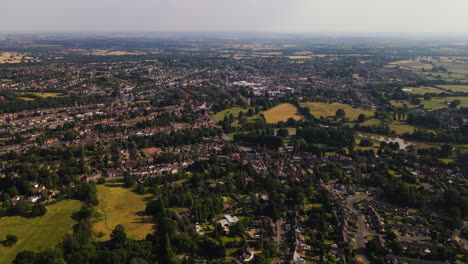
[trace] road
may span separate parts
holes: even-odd
[[[370,233],[366,225],[366,222],[364,216],[359,212],[355,209],[353,205],[358,202],[365,199],[371,199],[366,195],[358,195],[347,199],[347,206],[353,213],[353,214],[357,216],[358,223],[357,232],[357,236],[356,240],[357,244],[357,253],[363,257],[360,260],[361,262],[366,264],[371,263],[367,255],[366,247],[366,243],[365,239]]]

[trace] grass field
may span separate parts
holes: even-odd
[[[423,94],[421,95],[428,93],[434,93],[438,94],[446,91],[439,89],[435,87],[408,87],[404,89],[411,89],[413,94]]]
[[[391,105],[397,107],[402,107],[406,104],[409,107],[414,107],[417,105],[412,105],[409,101],[399,100],[390,100]]]
[[[455,100],[459,100],[461,101],[460,106],[463,107],[468,107],[468,97],[463,97],[457,96],[459,97],[433,97],[429,100],[423,100],[422,103],[426,109],[435,109],[448,107],[450,103],[451,102]]]
[[[303,118],[302,114],[299,113],[297,109],[294,105],[287,103],[283,103],[285,104],[280,104],[264,112],[263,113],[267,122],[270,123],[276,123],[280,121],[284,121],[285,122],[290,118],[292,118],[296,120],[299,120]]]
[[[371,110],[369,110],[354,108],[349,105],[338,103],[326,104],[328,103],[310,102],[305,103],[301,103],[301,106],[309,108],[311,113],[316,117],[321,117],[319,116],[328,117],[334,117],[337,110],[342,108],[346,112],[346,116],[351,120],[356,120],[361,113],[366,115],[368,117],[372,117],[375,113]]]
[[[436,86],[438,87],[449,90],[453,92],[468,92],[468,85],[440,85]]]
[[[21,93],[21,95],[32,95],[37,96],[43,98],[55,97],[59,97],[63,96],[63,93],[56,93],[40,92],[28,92],[24,93]]]
[[[146,53],[142,52],[134,52],[120,51],[116,51],[100,49],[93,49],[89,53],[85,53],[88,55],[101,56],[113,56],[132,55],[143,55]]]
[[[0,219],[0,240],[5,240],[7,234],[12,234],[17,236],[19,240],[14,246],[10,247],[0,246],[0,263],[10,263],[15,258],[17,253],[24,250],[39,251],[56,246],[62,239],[65,233],[72,231],[72,226],[77,222],[71,218],[73,213],[78,211],[81,206],[81,202],[74,200],[64,200],[51,205],[47,207],[48,211],[45,216],[34,218],[26,218],[17,216],[13,217],[5,217]]]
[[[414,126],[404,121],[394,121],[391,126],[391,130],[395,130],[395,132],[399,135],[401,135],[405,133],[412,133],[417,129],[423,129],[427,131],[432,131],[434,130],[427,129],[420,127]]]
[[[41,60],[38,60],[32,57],[27,57],[26,54],[22,53],[14,52],[1,52],[0,55],[0,64],[4,64],[21,63],[23,59],[27,61],[34,62],[38,62]]]
[[[135,239],[144,239],[146,235],[153,232],[154,223],[152,217],[143,215],[146,205],[145,197],[137,194],[126,188],[125,189],[121,183],[109,183],[109,184],[97,186],[98,192],[99,205],[97,206],[98,222],[94,224],[93,228],[96,233],[101,232],[105,234],[105,235],[97,240],[107,240],[110,238],[110,234],[116,225],[120,224],[124,226],[128,237]]]
[[[398,66],[403,69],[411,70],[420,75],[430,80],[460,81],[468,81],[468,64],[466,61],[460,60],[460,57],[440,57],[440,60],[436,60],[429,57],[418,57],[418,58],[411,60],[396,61],[389,64],[388,67]],[[447,72],[432,72],[433,66],[438,67],[445,67],[447,70]],[[423,62],[423,60],[427,62]]]
[[[218,122],[223,120],[225,116],[230,116],[228,115],[233,114],[234,117],[237,118],[239,114],[239,112],[243,111],[245,116],[246,115],[248,111],[249,108],[245,108],[237,106],[235,107],[229,108],[219,112],[213,115],[213,118]],[[250,107],[251,108],[254,110],[254,108]]]

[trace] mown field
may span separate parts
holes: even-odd
[[[265,118],[268,123],[276,123],[280,121],[284,121],[285,122],[290,118],[292,118],[296,120],[299,120],[303,118],[302,114],[299,113],[297,109],[294,105],[287,103],[283,103],[285,104],[280,104],[264,112],[261,112],[264,114]]]
[[[4,217],[0,219],[0,241],[6,240],[6,234],[12,234],[17,236],[19,240],[16,244],[11,247],[6,247],[0,244],[0,263],[4,264],[11,263],[15,257],[17,253],[24,250],[39,251],[55,246],[62,241],[64,235],[69,232],[72,233],[72,228],[76,221],[72,219],[72,214],[80,210],[81,202],[74,200],[64,200],[51,205],[47,207],[48,213],[41,217],[32,218],[18,217],[20,216],[10,217]]]
[[[93,228],[96,233],[102,232],[105,235],[97,240],[107,240],[110,238],[110,234],[116,225],[120,224],[124,226],[128,237],[135,239],[144,239],[146,235],[153,232],[154,222],[151,216],[147,216],[143,215],[146,205],[145,196],[139,195],[124,187],[119,183],[109,183],[109,184],[97,186],[98,192],[99,205],[97,207],[97,215],[98,221],[94,224]]]
[[[362,109],[354,108],[349,105],[339,103],[335,103],[327,104],[329,103],[311,102],[306,103],[301,103],[301,106],[309,108],[311,113],[316,117],[334,117],[337,110],[342,108],[346,112],[346,116],[352,121],[356,120],[360,114],[364,114],[368,117],[372,117],[375,111]]]

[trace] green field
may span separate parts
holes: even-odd
[[[402,121],[394,121],[391,126],[391,130],[393,130],[397,133],[395,134],[401,135],[405,133],[412,133],[417,129],[423,129],[427,131],[434,131],[432,130],[421,127],[416,126],[406,123],[408,122]]]
[[[14,217],[4,217],[0,219],[0,240],[5,240],[7,234],[12,234],[17,236],[19,240],[13,247],[6,247],[0,244],[0,263],[10,263],[15,258],[17,253],[24,250],[41,251],[56,246],[62,239],[65,233],[72,231],[72,226],[77,222],[71,218],[73,213],[78,211],[81,206],[81,202],[74,200],[64,200],[51,205],[47,207],[48,211],[45,216],[33,218],[28,218],[16,216]]]
[[[292,118],[296,120],[299,120],[303,118],[302,114],[299,113],[297,109],[294,105],[287,103],[283,103],[285,104],[280,104],[264,112],[261,112],[264,114],[265,118],[268,123],[276,123],[280,121],[284,121],[285,122],[290,118]]]
[[[434,93],[438,94],[446,91],[443,90],[435,87],[407,87],[404,89],[411,89],[413,94],[420,94],[422,95],[428,93]]]
[[[422,103],[426,109],[433,109],[444,108],[448,107],[450,103],[451,102],[455,100],[460,100],[461,102],[460,106],[463,107],[468,107],[468,97],[463,97],[460,96],[456,97],[433,97],[429,100],[423,100]]]
[[[389,67],[393,67],[398,65],[400,68],[405,69],[411,70],[429,80],[461,81],[468,81],[468,64],[466,61],[460,60],[460,57],[440,57],[440,60],[436,60],[430,57],[419,57],[412,60],[405,60],[393,62],[389,64]],[[448,70],[445,72],[440,71],[438,72],[432,72],[433,66],[438,67],[444,67]],[[422,60],[428,61],[425,64]]]
[[[416,105],[412,105],[409,101],[399,100],[390,100],[390,104],[393,106],[398,107],[404,107],[405,103],[407,106],[408,107],[416,107]]]
[[[436,86],[438,87],[449,90],[453,92],[468,92],[468,85],[440,85]]]
[[[225,116],[229,116],[231,113],[236,119],[238,116],[240,111],[244,112],[245,117],[247,113],[249,108],[252,108],[253,110],[255,109],[251,107],[245,108],[237,106],[235,107],[229,108],[219,112],[213,115],[213,117],[215,120],[215,121],[219,122],[223,120]]]
[[[372,117],[375,111],[362,109],[354,108],[349,105],[338,103],[331,103],[333,104],[314,102],[308,102],[306,103],[301,103],[301,106],[309,108],[312,114],[316,117],[321,117],[319,116],[328,117],[334,117],[337,110],[342,108],[346,113],[346,117],[353,121],[357,119],[360,114],[364,114],[368,117]]]
[[[128,236],[134,239],[144,239],[146,235],[153,232],[154,223],[152,217],[143,215],[146,205],[145,196],[139,195],[126,188],[124,188],[122,184],[116,183],[109,183],[109,184],[97,186],[98,192],[99,205],[97,206],[98,222],[95,223],[93,228],[96,233],[103,232],[105,235],[98,240],[108,240],[110,234],[116,225],[120,224],[124,226]]]

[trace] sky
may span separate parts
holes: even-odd
[[[468,0],[294,0],[0,0],[2,11],[0,17],[0,32],[16,33],[43,32],[185,32],[191,31],[204,32],[264,32],[287,33],[454,33],[468,34]]]

